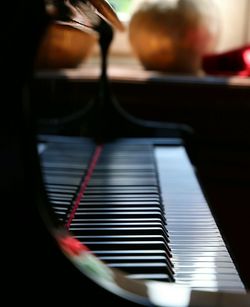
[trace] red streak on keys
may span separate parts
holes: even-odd
[[[88,253],[90,253],[90,250],[78,240],[70,235],[69,235],[65,237],[59,237],[58,240],[60,246],[65,252],[71,256],[78,256],[82,254],[83,252]]]
[[[97,163],[103,148],[103,145],[98,145],[95,150],[94,154],[93,154],[91,162],[84,180],[81,186],[76,199],[75,200],[73,204],[73,208],[72,209],[69,217],[67,222],[65,226],[69,230],[72,220],[73,220],[77,210],[83,197],[86,190],[88,184],[92,176],[92,175]]]

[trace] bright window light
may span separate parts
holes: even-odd
[[[128,20],[130,15],[133,8],[134,0],[110,0],[109,2],[113,7],[117,13],[119,17],[122,21],[126,21]]]

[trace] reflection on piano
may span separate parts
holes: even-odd
[[[3,195],[8,196],[11,214],[14,232],[13,238],[19,237],[9,249],[11,287],[21,303],[34,303],[29,291],[41,302],[51,299],[61,303],[68,299],[73,304],[86,299],[92,307],[108,303],[123,306],[143,305],[150,306],[249,306],[250,298],[232,260],[208,206],[185,150],[184,142],[180,138],[153,137],[150,129],[150,137],[137,137],[121,138],[116,135],[110,135],[110,125],[95,129],[91,126],[90,133],[94,132],[94,137],[36,136],[29,110],[29,87],[23,86],[28,83],[26,79],[21,82],[21,97],[15,115],[12,109],[5,113],[12,118],[6,129],[5,148],[1,153],[10,166],[3,168]],[[137,125],[131,117],[132,123],[129,127]],[[100,101],[107,103],[108,97],[106,92],[105,100]],[[112,116],[105,121],[113,122]],[[107,86],[105,78],[101,84]],[[12,201],[12,195],[19,198]],[[164,126],[171,130],[173,126]]]

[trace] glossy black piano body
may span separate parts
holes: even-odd
[[[17,102],[16,112],[13,112],[12,104],[7,109],[5,115],[10,118],[3,132],[3,150],[1,150],[2,176],[2,192],[3,199],[6,203],[7,212],[4,216],[11,218],[11,223],[6,230],[5,237],[9,243],[6,247],[8,264],[7,287],[13,291],[13,297],[18,298],[19,302],[27,304],[46,303],[51,299],[58,304],[67,301],[74,303],[84,300],[84,305],[91,300],[90,306],[99,306],[101,301],[110,304],[125,306],[136,304],[153,305],[160,306],[165,302],[155,300],[149,293],[149,285],[132,281],[128,284],[125,276],[114,273],[116,278],[107,284],[79,270],[76,263],[61,250],[57,238],[62,234],[63,239],[65,235],[51,209],[51,205],[45,192],[39,157],[37,151],[36,127],[30,115],[34,110],[30,109],[29,84],[26,72],[26,66],[23,75],[18,75],[12,84],[16,90],[9,94],[8,98],[12,103],[14,96]],[[217,302],[217,294],[202,293],[203,298],[199,298],[199,293],[194,293],[192,298],[202,303],[205,297],[213,302]],[[26,59],[29,66],[32,61],[32,56],[28,55]],[[234,299],[235,295],[228,294],[228,299]],[[177,292],[184,296],[184,292],[177,288]],[[235,296],[241,301],[241,296]],[[167,285],[165,291],[169,290]],[[14,65],[18,63],[14,60]]]

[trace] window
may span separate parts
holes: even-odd
[[[110,3],[114,8],[115,10],[118,14],[121,20],[125,21],[126,20],[127,20],[129,15],[130,15],[134,5],[135,1],[131,0],[111,0]]]
[[[239,47],[245,44],[250,42],[250,0],[213,0],[218,9],[218,16],[220,23],[220,34],[219,41],[217,47],[218,52],[233,48]],[[111,6],[112,4],[120,18],[125,24],[129,22],[129,18],[133,11],[141,2],[148,1],[155,1],[153,0],[110,0]],[[111,49],[112,54],[117,55],[131,56],[131,48],[128,39],[126,31],[125,33],[116,33]],[[175,2],[179,0],[161,0],[164,1],[168,1]]]

